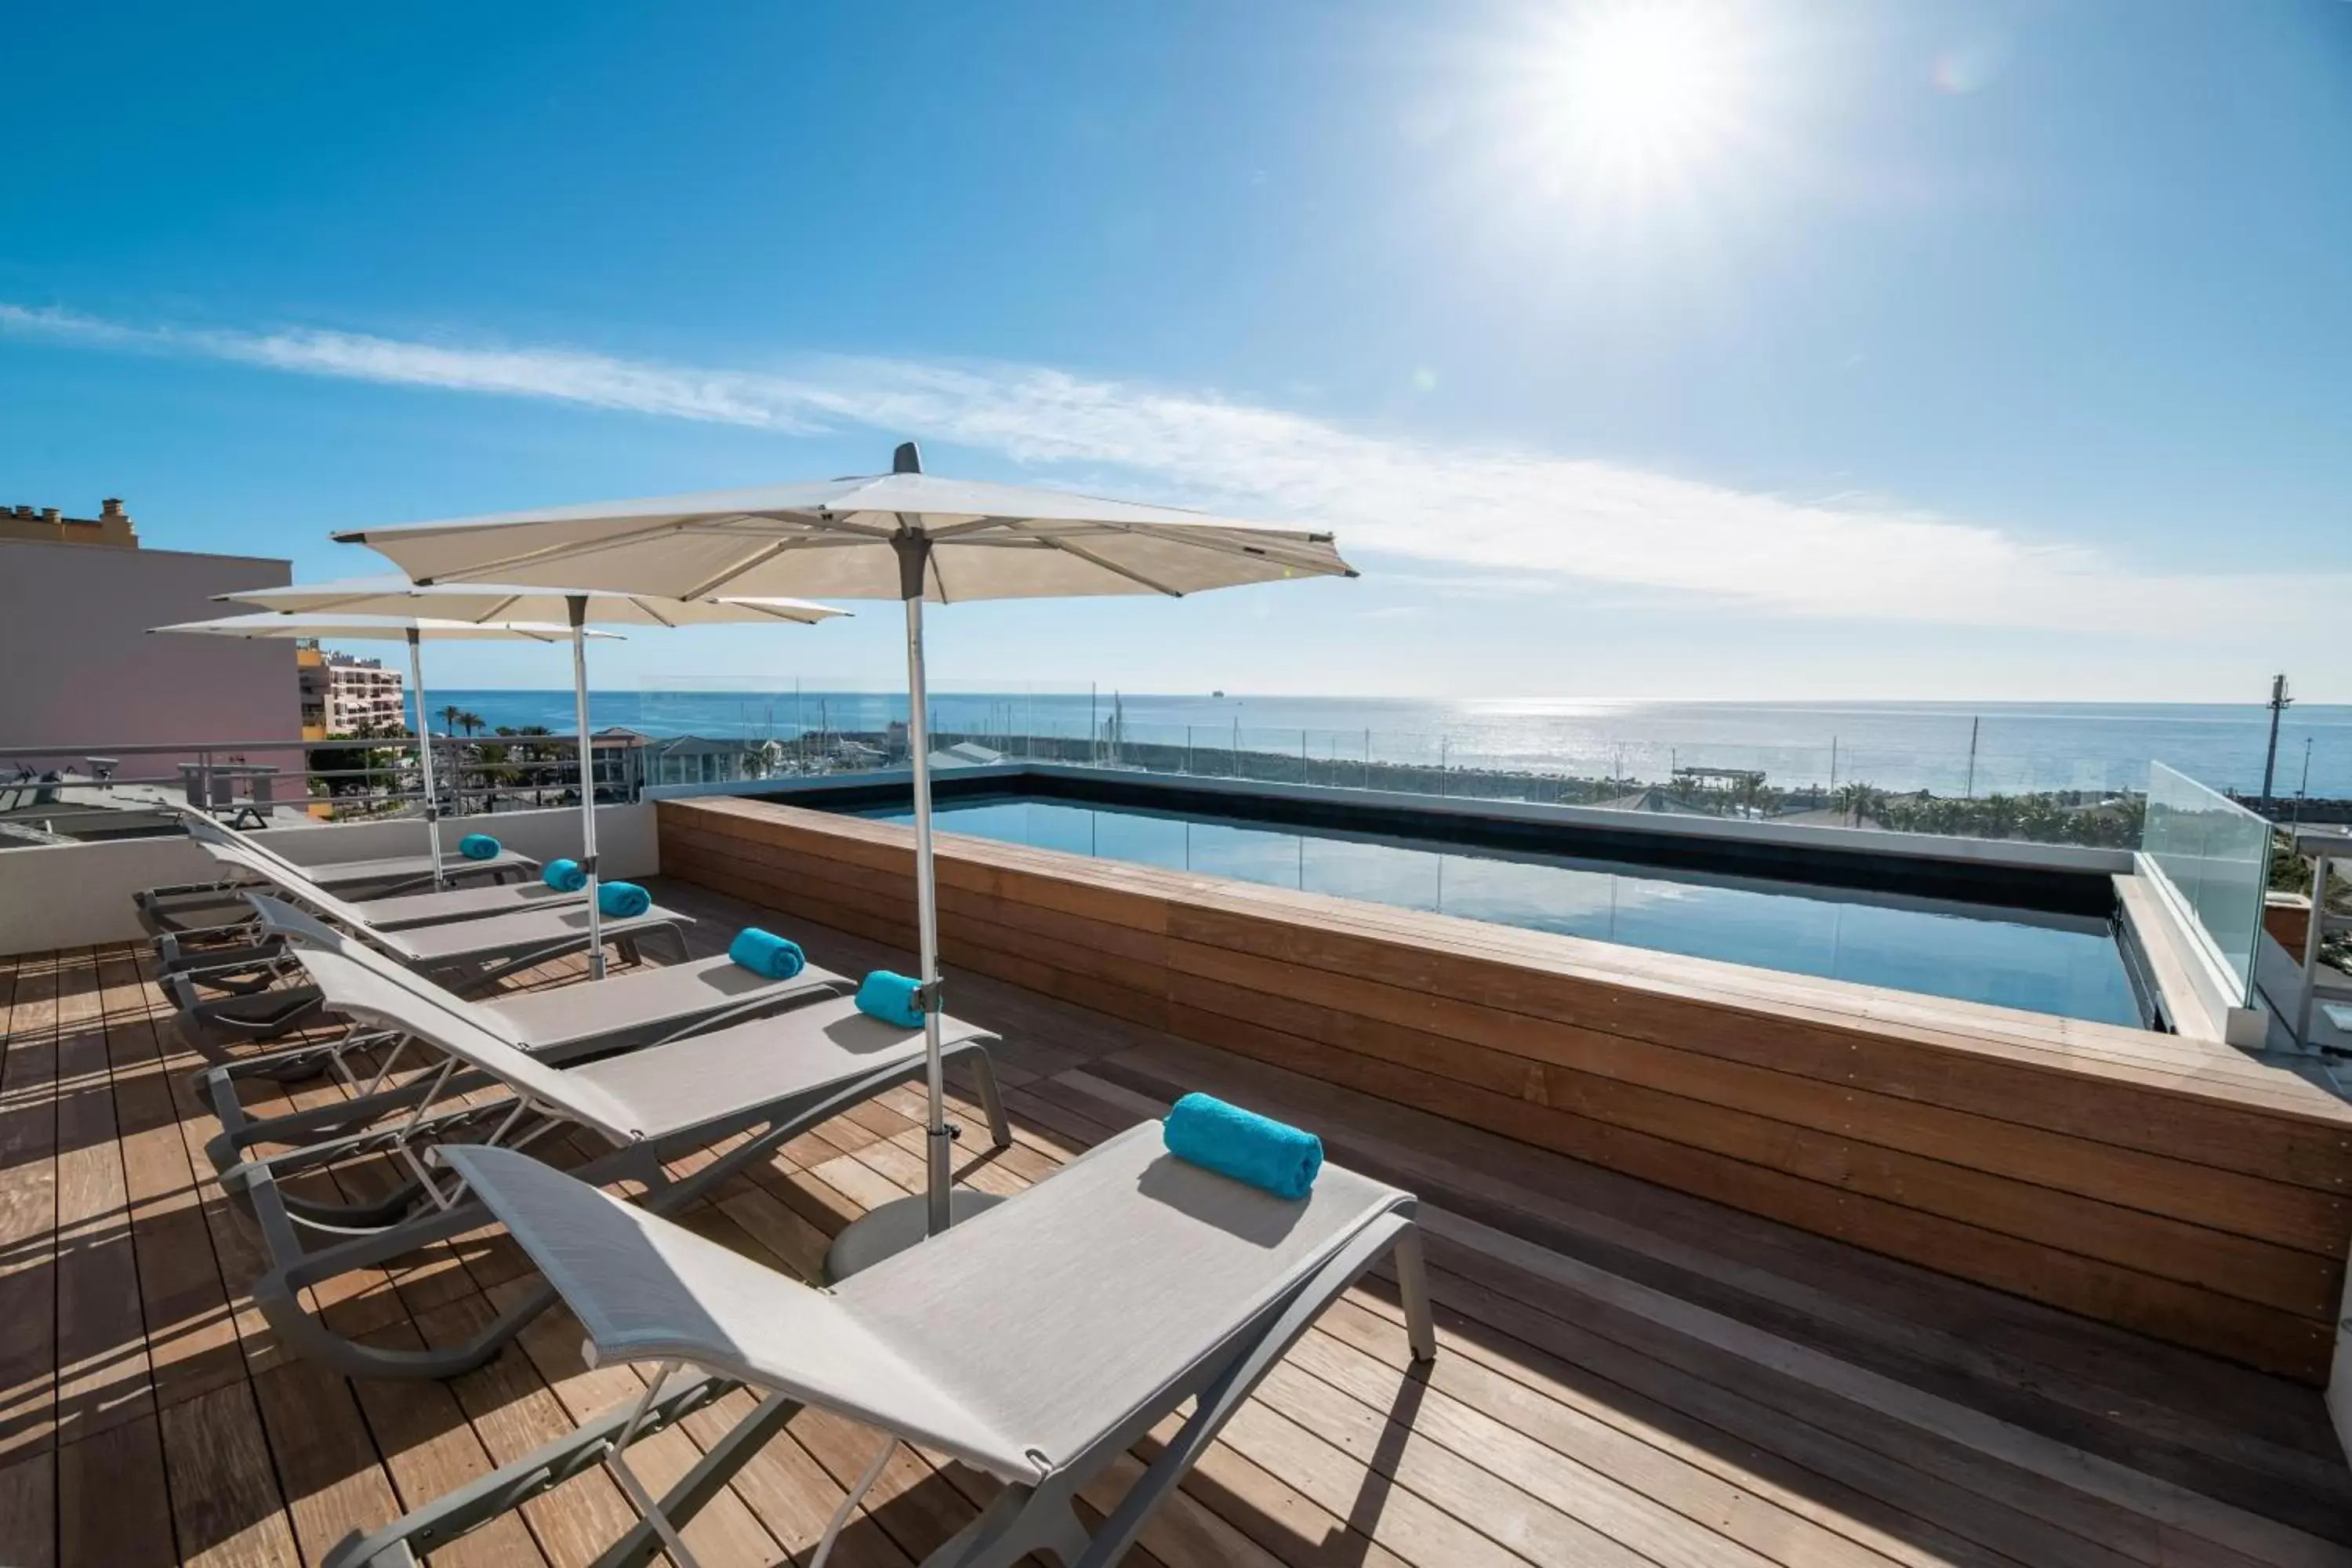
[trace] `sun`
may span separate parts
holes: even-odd
[[[1598,0],[1563,13],[1540,43],[1528,83],[1550,184],[1612,186],[1630,195],[1664,182],[1686,183],[1701,175],[1739,137],[1749,106],[1748,48],[1738,7],[1699,0]]]

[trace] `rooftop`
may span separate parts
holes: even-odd
[[[1395,1301],[1377,1276],[1320,1320],[1151,1522],[1133,1560],[1171,1567],[1572,1563],[1925,1565],[2352,1563],[2352,1484],[2316,1389],[2157,1341],[967,970],[950,973],[958,1013],[1001,1032],[1015,1146],[962,1162],[967,1183],[1008,1192],[1195,1087],[1318,1126],[1336,1158],[1421,1194],[1444,1348],[1426,1373],[1407,1374]],[[203,1115],[146,948],[124,943],[0,959],[0,1562],[316,1563],[337,1540],[443,1494],[641,1388],[630,1368],[583,1366],[576,1324],[551,1314],[493,1364],[448,1384],[347,1382],[289,1357],[245,1298],[257,1258],[247,1219],[207,1177]],[[905,1088],[807,1134],[691,1218],[698,1230],[776,1266],[806,1271],[846,1219],[920,1183],[919,1100]],[[766,1563],[807,1549],[870,1447],[842,1421],[803,1415],[688,1531],[705,1564]],[[495,1235],[463,1239],[321,1306],[340,1327],[402,1343],[464,1334],[518,1290],[520,1259]],[[840,1563],[915,1562],[972,1515],[991,1485],[962,1468],[902,1451],[844,1541]],[[437,1554],[435,1563],[569,1563],[590,1560],[629,1520],[615,1484],[596,1470]],[[656,896],[696,916],[702,947],[751,922],[794,932],[819,963],[850,973],[908,960],[886,943],[666,878]],[[720,1411],[632,1450],[660,1484],[724,1426]],[[576,960],[523,977],[559,984]],[[314,1085],[287,1090],[297,1104],[333,1094]]]
[[[58,507],[39,508],[26,503],[0,508],[0,538],[43,542],[85,543],[135,549],[140,545],[133,522],[118,497],[102,500],[99,518],[89,519],[65,517]]]

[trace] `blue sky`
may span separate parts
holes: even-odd
[[[935,470],[1055,483],[1331,527],[1366,577],[1187,600],[958,606],[933,618],[934,665],[948,679],[1297,692],[1579,697],[2254,700],[2277,667],[2311,700],[2352,700],[2330,609],[2352,584],[2352,5],[2338,0],[2103,0],[1959,5],[1929,0],[1603,4],[879,6],[10,7],[0,26],[11,80],[41,87],[0,152],[0,499],[84,512],[123,494],[151,546],[291,556],[305,577],[373,570],[330,529],[872,469],[913,435]],[[604,683],[893,679],[898,617],[877,604],[846,625],[644,637],[597,650]],[[564,672],[542,649],[449,648],[438,684],[556,686]]]

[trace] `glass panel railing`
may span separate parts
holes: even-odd
[[[1075,683],[937,683],[929,693],[934,759],[944,767],[1029,762],[1256,783],[1900,832],[2131,848],[2140,840],[2145,776],[2141,765],[2070,756],[2035,732],[2015,752],[1969,746],[1970,729],[1937,719],[1960,742],[1948,750],[1850,742],[1830,733],[1821,744],[1766,743],[1778,718],[1748,715],[1740,721],[1767,741],[1681,741],[1649,716],[1617,738],[1606,715],[1541,720],[1484,716],[1466,704],[1460,725],[1416,727],[1434,705],[1365,702],[1355,706],[1396,721],[1356,727],[1254,723],[1259,714],[1345,710],[1346,704],[1302,700],[1149,697]],[[775,682],[698,676],[643,691],[596,695],[595,720],[644,731],[642,771],[647,784],[691,786],[855,773],[905,766],[905,690],[886,680]]]
[[[2225,969],[2239,982],[2242,1000],[2251,999],[2253,969],[2270,863],[2271,828],[2260,816],[2161,763],[2151,764],[2141,850],[2194,915]]]

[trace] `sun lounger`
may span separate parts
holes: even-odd
[[[342,891],[365,890],[381,897],[431,887],[434,879],[431,857],[416,854],[308,864],[297,862],[278,853],[268,841],[195,813],[182,814],[189,835],[201,842],[226,844],[299,872],[321,886]],[[440,864],[445,881],[487,877],[495,882],[511,877],[522,880],[537,874],[540,861],[503,847],[496,857],[475,860],[455,853],[444,853]]]
[[[1041,1549],[1071,1568],[1102,1568],[1121,1559],[1149,1517],[1250,1393],[1322,1310],[1384,1255],[1393,1253],[1413,1359],[1433,1360],[1435,1349],[1412,1195],[1327,1163],[1308,1197],[1288,1202],[1174,1158],[1150,1122],[1111,1139],[1022,1194],[824,1290],[810,1289],[643,1209],[634,1209],[530,1159],[499,1149],[446,1149],[442,1154],[551,1280],[587,1331],[591,1363],[654,1363],[661,1368],[640,1402],[364,1539],[349,1538],[327,1557],[331,1568],[410,1561],[401,1552],[437,1547],[597,1461],[608,1466],[637,1505],[642,1522],[599,1562],[629,1564],[679,1547],[678,1530],[760,1447],[805,1406],[831,1412],[988,1471],[1005,1486],[971,1523],[924,1560],[934,1568],[999,1568]],[[767,1396],[657,1501],[625,1463],[626,1444],[743,1384]],[[1195,1408],[1090,1536],[1073,1508],[1074,1498],[1137,1440],[1190,1400]]]
[[[268,841],[219,822],[199,811],[181,811],[176,814],[189,836],[200,844],[230,846],[273,865],[298,870],[318,885],[343,893],[384,897],[433,887],[433,866],[429,856],[407,855],[310,864],[298,863],[278,853]],[[236,897],[243,878],[227,879],[158,887],[133,893],[142,926],[154,936],[241,924],[244,912]],[[504,848],[497,857],[478,860],[453,854],[442,857],[443,880],[452,883],[487,878],[495,885],[510,878],[527,883],[541,868],[537,859]]]
[[[467,1000],[281,900],[269,899],[255,906],[267,931],[300,945],[338,954],[369,975],[415,992],[425,1004],[456,1015],[488,1035],[540,1061],[561,1064],[705,1032],[818,997],[852,994],[856,982],[813,964],[788,980],[767,979],[722,956],[637,969],[596,982]],[[431,1066],[429,1045],[421,1059],[408,1060],[413,1046],[356,1023],[340,1037],[216,1064],[199,1080],[208,1099],[236,1094],[235,1083],[253,1077],[278,1080],[333,1074],[358,1098],[271,1121],[266,1131],[285,1134],[306,1123],[313,1135],[327,1136],[415,1101],[425,1079],[387,1089],[395,1068]],[[330,967],[312,986],[318,1009],[326,1015],[352,1016],[332,980],[342,970]],[[362,1080],[349,1065],[361,1049],[377,1052]],[[446,1087],[448,1093],[466,1092],[476,1083],[463,1080]]]
[[[561,891],[538,879],[388,895],[360,895],[320,882],[308,868],[260,852],[250,846],[198,836],[199,846],[222,868],[222,879],[211,884],[184,885],[185,899],[158,901],[150,891],[134,896],[163,966],[169,970],[215,962],[213,956],[224,941],[242,940],[252,944],[250,910],[242,907],[243,893],[261,888],[316,889],[362,906],[373,929],[391,931],[585,901],[583,893]]]
[[[358,1376],[451,1376],[484,1363],[555,1298],[551,1285],[528,1293],[467,1342],[421,1352],[365,1345],[333,1331],[302,1305],[305,1289],[481,1227],[491,1217],[445,1173],[427,1170],[425,1154],[459,1140],[521,1147],[562,1131],[590,1135],[612,1146],[576,1169],[590,1184],[642,1183],[649,1211],[672,1213],[769,1155],[785,1141],[924,1069],[924,1035],[863,1015],[850,998],[814,998],[793,1011],[561,1068],[539,1059],[406,984],[338,952],[297,946],[290,950],[343,1014],[363,1025],[422,1041],[446,1057],[425,1094],[405,1099],[375,1127],[314,1142],[315,1119],[297,1116],[256,1123],[232,1091],[214,1096],[224,1131],[208,1147],[224,1188],[250,1200],[271,1264],[251,1292],[287,1344],[338,1371]],[[415,1185],[389,1216],[378,1208],[309,1203],[286,1189],[288,1177],[384,1159],[405,1168]],[[986,1047],[990,1033],[952,1019],[942,1019],[944,1049],[972,1067],[996,1148],[1010,1139]],[[672,1179],[665,1163],[727,1142],[730,1146],[686,1177]],[[456,1100],[454,1085],[494,1083],[506,1094]],[[279,1153],[262,1151],[285,1138],[294,1141]]]
[[[383,901],[432,883],[432,868],[427,856],[404,856],[305,865],[286,858],[266,842],[197,812],[177,813],[189,837],[209,851],[229,849],[241,857],[214,879],[141,889],[133,893],[136,914],[167,970],[204,966],[226,973],[231,964],[257,963],[269,955],[254,939],[242,892],[270,882],[252,870],[254,863],[303,877],[316,885],[345,895]],[[444,881],[455,882],[486,876],[507,891],[487,899],[448,890],[457,900],[444,906],[418,905],[387,912],[387,917],[410,924],[503,910],[520,902],[560,895],[528,879],[540,863],[510,850],[481,861],[451,855],[444,859]]]
[[[385,930],[372,918],[369,906],[344,900],[291,869],[267,866],[236,847],[207,847],[225,865],[249,872],[286,896],[413,969],[461,990],[484,990],[509,974],[586,948],[590,923],[585,901],[551,907],[527,905],[511,912]],[[253,963],[227,972],[199,965],[167,970],[161,978],[194,1044],[215,1062],[233,1059],[228,1046],[236,1039],[271,1039],[316,1020],[316,994],[301,985],[277,986],[258,994],[221,990],[208,982],[222,977],[243,982],[258,968],[278,982],[292,978],[286,955],[266,942],[257,945]],[[682,960],[688,955],[682,928],[691,918],[656,905],[634,918],[605,917],[600,934],[633,963],[639,958],[638,945],[647,935],[663,935]],[[263,893],[247,893],[247,900],[258,912]]]

